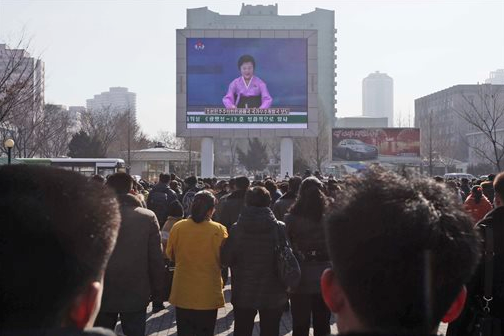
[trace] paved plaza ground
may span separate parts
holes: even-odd
[[[173,306],[169,305],[167,309],[155,314],[151,314],[151,305],[148,309],[148,317],[146,331],[146,335],[160,336],[175,335],[177,334],[176,328],[175,309]],[[231,289],[228,284],[225,288],[225,295],[226,303],[225,307],[218,310],[217,323],[216,322],[215,334],[220,336],[229,335],[233,335],[234,322],[232,306],[230,302],[231,294]],[[292,335],[292,325],[290,312],[285,312],[283,315],[280,326],[280,336]],[[259,336],[259,317],[257,314],[253,335],[255,336]],[[337,334],[337,329],[334,316],[331,320],[331,331],[333,335]],[[442,324],[438,334],[445,334],[447,325],[446,324]],[[122,335],[120,325],[118,325],[116,329],[117,335]],[[310,336],[313,336],[313,330],[310,328]]]

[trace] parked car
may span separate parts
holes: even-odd
[[[466,178],[470,181],[476,178],[476,177],[471,174],[461,173],[448,173],[443,176],[445,180],[456,179],[461,180],[459,179]]]
[[[378,156],[378,150],[376,146],[370,145],[365,143],[360,140],[354,139],[345,139],[340,141],[338,145],[334,148],[333,156],[335,156],[347,160],[353,160],[376,159]]]

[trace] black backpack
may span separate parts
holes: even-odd
[[[168,196],[166,193],[159,191],[154,191],[149,194],[147,205],[148,209],[153,211],[155,213],[161,228],[163,226],[168,216]]]

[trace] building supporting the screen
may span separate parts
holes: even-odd
[[[288,137],[286,138],[282,138],[281,141],[281,165],[280,169],[281,173],[281,177],[285,177],[285,176],[288,172],[289,176],[293,176],[293,139]]]
[[[201,178],[214,178],[214,142],[213,138],[208,137],[204,137],[201,141]]]

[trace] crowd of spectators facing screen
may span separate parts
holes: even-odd
[[[463,335],[458,317],[481,289],[481,267],[477,268],[481,253],[480,223],[495,225],[495,239],[504,240],[504,174],[489,176],[487,181],[451,180],[421,177],[409,172],[395,173],[377,167],[339,180],[310,172],[278,182],[271,178],[252,182],[244,176],[223,180],[189,177],[182,179],[173,174],[161,174],[156,184],[135,179],[123,172],[107,177],[95,176],[90,180],[79,174],[54,168],[19,165],[0,167],[0,266],[1,304],[0,335],[110,335],[119,317],[132,336],[145,334],[146,306],[152,301],[154,313],[163,310],[165,300],[175,306],[177,327],[179,335],[213,335],[218,308],[224,306],[223,289],[230,269],[236,336],[251,335],[255,316],[259,311],[261,335],[278,335],[279,323],[287,302],[290,298],[294,336],[308,335],[311,323],[316,336],[330,334],[330,312],[337,314],[338,331],[342,334],[435,335],[441,322],[450,323],[449,335]],[[285,288],[276,277],[274,260],[275,244],[271,227],[283,226],[301,268],[301,280],[296,288]],[[498,271],[493,314],[504,319],[504,272]],[[495,252],[497,266],[504,270],[504,252],[500,244]],[[134,255],[127,247],[143,243],[144,255]],[[129,279],[124,279],[124,270],[131,262],[136,264]],[[142,230],[137,225],[140,220],[144,222]],[[427,273],[433,281],[425,281]]]

